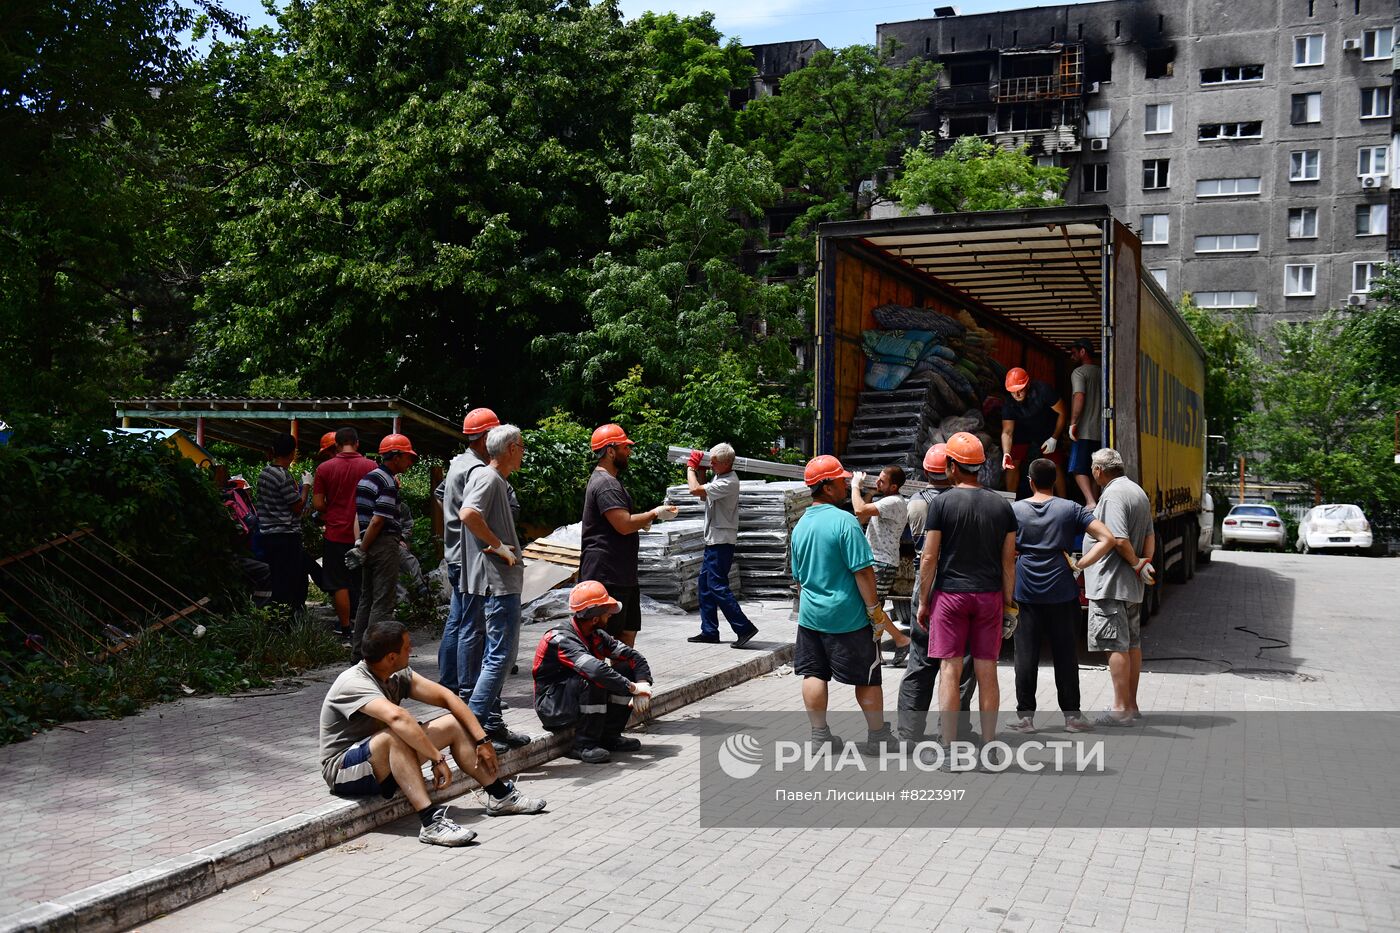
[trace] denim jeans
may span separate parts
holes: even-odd
[[[521,603],[519,594],[479,597],[484,599],[486,639],[480,675],[475,682],[469,703],[470,708],[487,732],[498,732],[505,728],[500,705],[500,695],[506,677],[515,658],[521,623]]]
[[[735,548],[732,544],[705,546],[702,567],[698,581],[698,593],[702,635],[718,637],[718,612],[722,610],[729,624],[737,636],[741,636],[757,629],[743,612],[729,585],[728,580]]]
[[[484,622],[480,613],[480,601],[461,592],[458,586],[461,564],[449,563],[447,567],[451,593],[450,606],[438,652],[439,682],[453,693],[462,694],[464,686],[469,683],[474,685],[481,661],[481,649],[485,638],[475,630],[484,630]],[[464,649],[464,641],[475,650],[474,656]],[[468,639],[469,627],[477,637]],[[466,695],[471,695],[468,687]]]

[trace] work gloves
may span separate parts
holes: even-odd
[[[361,568],[365,562],[366,558],[366,554],[358,541],[350,550],[345,553],[344,560],[345,566],[350,570],[357,570]]]
[[[1002,635],[1003,639],[1008,639],[1013,636],[1019,622],[1019,606],[1013,602],[1012,604],[1004,606],[1003,612],[1002,629]]]
[[[688,468],[697,470],[701,470],[702,461],[704,456],[704,452],[700,450],[692,450],[687,461]]]
[[[1042,453],[1048,456],[1054,453],[1057,448],[1057,441],[1055,437],[1050,437],[1045,440],[1040,449]]]
[[[1155,585],[1155,569],[1150,561],[1146,558],[1141,558],[1133,568],[1145,585],[1150,586]]]
[[[519,561],[512,548],[502,542],[494,547],[486,548],[485,551],[496,556],[505,561],[508,567],[512,567]]]

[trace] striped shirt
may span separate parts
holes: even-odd
[[[274,464],[267,464],[259,476],[257,486],[258,497],[256,508],[258,515],[260,532],[264,534],[280,534],[295,533],[299,531],[299,524],[292,507],[301,497],[288,469]]]
[[[359,480],[356,489],[356,504],[361,536],[368,527],[375,515],[383,518],[381,534],[401,535],[401,524],[399,506],[399,487],[396,478],[381,466],[374,469]]]

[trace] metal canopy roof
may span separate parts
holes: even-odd
[[[883,221],[833,223],[822,225],[821,234],[849,240],[936,279],[945,289],[996,312],[1050,342],[1064,346],[1083,336],[1098,341],[1102,320],[1104,226],[1109,217],[1106,209],[1090,207],[907,217]]]
[[[305,454],[316,454],[322,434],[349,425],[360,433],[362,451],[374,452],[383,436],[397,431],[409,437],[420,456],[447,459],[464,449],[465,441],[458,424],[397,397],[359,398],[333,397],[309,399],[282,399],[198,396],[112,399],[118,419],[138,419],[187,431],[204,443],[215,439],[264,452],[277,434],[296,433],[300,450]]]

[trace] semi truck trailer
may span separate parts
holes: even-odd
[[[1088,206],[997,212],[954,213],[826,223],[819,227],[815,344],[815,451],[858,459],[882,456],[917,467],[921,453],[916,416],[940,400],[916,374],[900,387],[887,386],[903,369],[872,371],[872,339],[899,332],[880,321],[917,319],[920,308],[949,318],[942,361],[927,366],[958,366],[938,386],[943,399],[952,383],[971,416],[976,401],[989,413],[986,434],[999,439],[995,405],[1004,390],[996,376],[1015,366],[1055,388],[1070,408],[1071,343],[1083,337],[1091,341],[1100,354],[1104,443],[1122,453],[1128,475],[1145,489],[1153,506],[1159,582],[1147,599],[1154,612],[1164,595],[1164,583],[1189,581],[1196,569],[1205,468],[1204,351],[1170,300],[1143,265],[1141,240],[1104,207]],[[1067,478],[1067,494],[1078,497],[1073,480]]]

